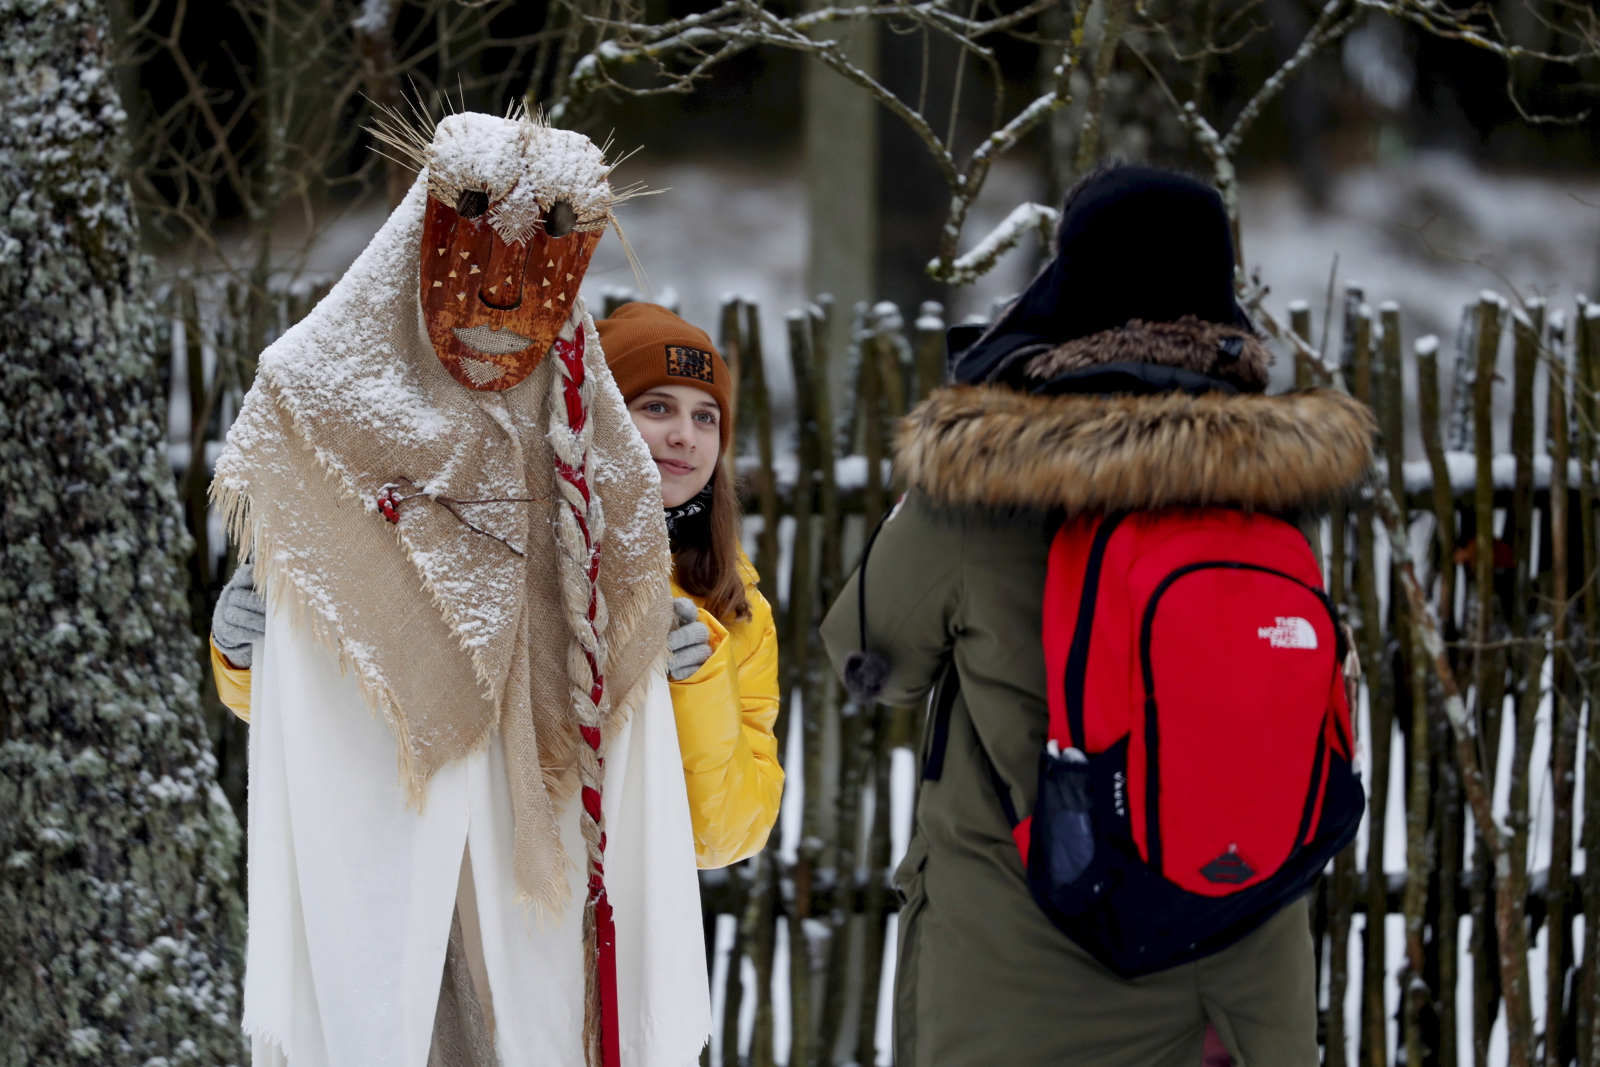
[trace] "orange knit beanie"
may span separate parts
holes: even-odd
[[[729,371],[706,332],[695,327],[662,306],[635,301],[618,307],[610,317],[595,322],[608,366],[626,403],[647,390],[660,385],[685,385],[704,390],[716,400],[720,409],[719,425],[722,454],[727,452],[732,424]]]

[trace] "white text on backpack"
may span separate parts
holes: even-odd
[[[1298,617],[1277,617],[1275,625],[1258,628],[1258,637],[1269,640],[1272,648],[1301,649],[1315,650],[1319,645],[1315,629],[1308,620]]]

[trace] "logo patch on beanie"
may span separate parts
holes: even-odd
[[[713,383],[713,365],[710,353],[690,347],[674,345],[666,345],[668,375],[694,379],[708,384]]]

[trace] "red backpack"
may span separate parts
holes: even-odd
[[[1020,820],[1008,809],[1034,896],[1056,925],[1118,974],[1132,977],[1203,957],[1236,941],[1304,892],[1355,833],[1365,802],[1353,765],[1350,722],[1342,669],[1347,643],[1313,555],[1297,528],[1277,518],[1213,508],[1160,510],[1077,518],[1062,526],[1051,549],[1043,605],[1043,648],[1050,687],[1048,744],[1040,759],[1038,799],[1031,814]]]

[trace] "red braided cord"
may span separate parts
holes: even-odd
[[[582,788],[583,812],[600,828],[599,845],[602,860],[589,859],[587,907],[594,909],[597,958],[592,962],[597,966],[601,1006],[602,1067],[620,1067],[620,1040],[617,1013],[617,994],[614,921],[605,886],[603,856],[606,847],[601,794],[599,786]],[[572,342],[557,341],[554,349],[564,368],[563,393],[569,429],[576,435],[584,428],[588,415],[580,393],[586,377],[583,327],[577,328]],[[599,550],[593,543],[585,515],[573,509],[577,527],[582,531],[588,553],[586,575],[590,588],[587,618],[592,631],[598,607]],[[556,474],[574,488],[587,504],[591,498],[584,471],[555,460]],[[593,681],[588,697],[597,709],[604,695],[604,680],[593,652],[584,650]],[[601,770],[605,762],[599,755],[603,735],[598,725],[580,723],[580,734],[596,755]]]

